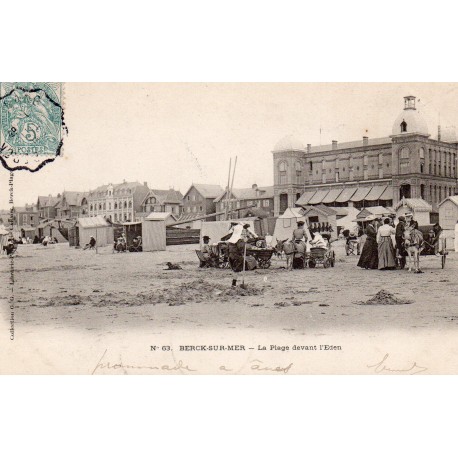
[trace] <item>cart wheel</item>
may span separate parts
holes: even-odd
[[[312,259],[310,259],[308,265],[309,268],[315,268],[316,266],[316,261]]]
[[[441,258],[442,258],[442,263],[441,261],[442,267],[442,269],[444,269],[446,261],[446,256],[444,253]]]

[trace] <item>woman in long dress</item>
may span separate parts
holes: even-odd
[[[378,269],[378,249],[376,237],[378,235],[373,222],[375,218],[371,217],[372,218],[366,220],[369,222],[365,230],[366,236],[366,240],[363,246],[360,258],[357,265],[362,268],[369,269]]]
[[[389,269],[395,269],[396,265],[395,260],[395,254],[392,239],[392,237],[395,233],[395,229],[390,225],[390,221],[389,217],[384,219],[384,224],[378,228],[377,234],[378,252],[378,270]]]

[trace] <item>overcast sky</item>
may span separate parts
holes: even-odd
[[[425,117],[431,134],[436,137],[439,111],[442,127],[458,124],[458,84],[271,84],[129,84],[85,84],[66,83],[65,88],[65,119],[70,133],[64,140],[64,155],[35,173],[24,171],[14,172],[14,201],[17,206],[36,201],[38,195],[56,194],[63,191],[86,191],[103,184],[137,180],[155,188],[173,187],[184,193],[193,182],[226,185],[229,159],[238,156],[234,187],[248,187],[255,183],[261,186],[273,185],[272,151],[278,139],[292,134],[305,144],[326,144],[336,139],[340,142],[360,139],[365,135],[373,138],[390,135],[394,120],[403,108],[403,95],[415,95],[419,100],[417,107]],[[3,167],[0,171],[0,208],[8,208],[8,173]]]

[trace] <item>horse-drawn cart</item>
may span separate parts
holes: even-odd
[[[320,263],[324,268],[335,267],[335,254],[333,248],[315,248],[311,247],[308,259],[308,268],[315,268]]]
[[[434,225],[427,225],[425,226],[419,226],[418,230],[419,229],[423,236],[423,242],[422,249],[419,256],[433,256],[440,257],[441,261],[441,266],[444,270],[446,262],[446,258],[448,254],[446,247],[446,238],[441,238],[439,233],[437,236],[434,232]]]

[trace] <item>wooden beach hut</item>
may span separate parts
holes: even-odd
[[[143,251],[166,251],[166,228],[167,224],[173,224],[177,220],[170,212],[153,212],[146,217],[142,223],[142,233]]]
[[[100,216],[78,218],[76,225],[75,223],[76,232],[76,236],[70,244],[72,247],[75,242],[77,246],[84,247],[89,241],[92,235],[95,239],[99,247],[113,244],[114,238],[112,224],[105,219],[101,214]]]

